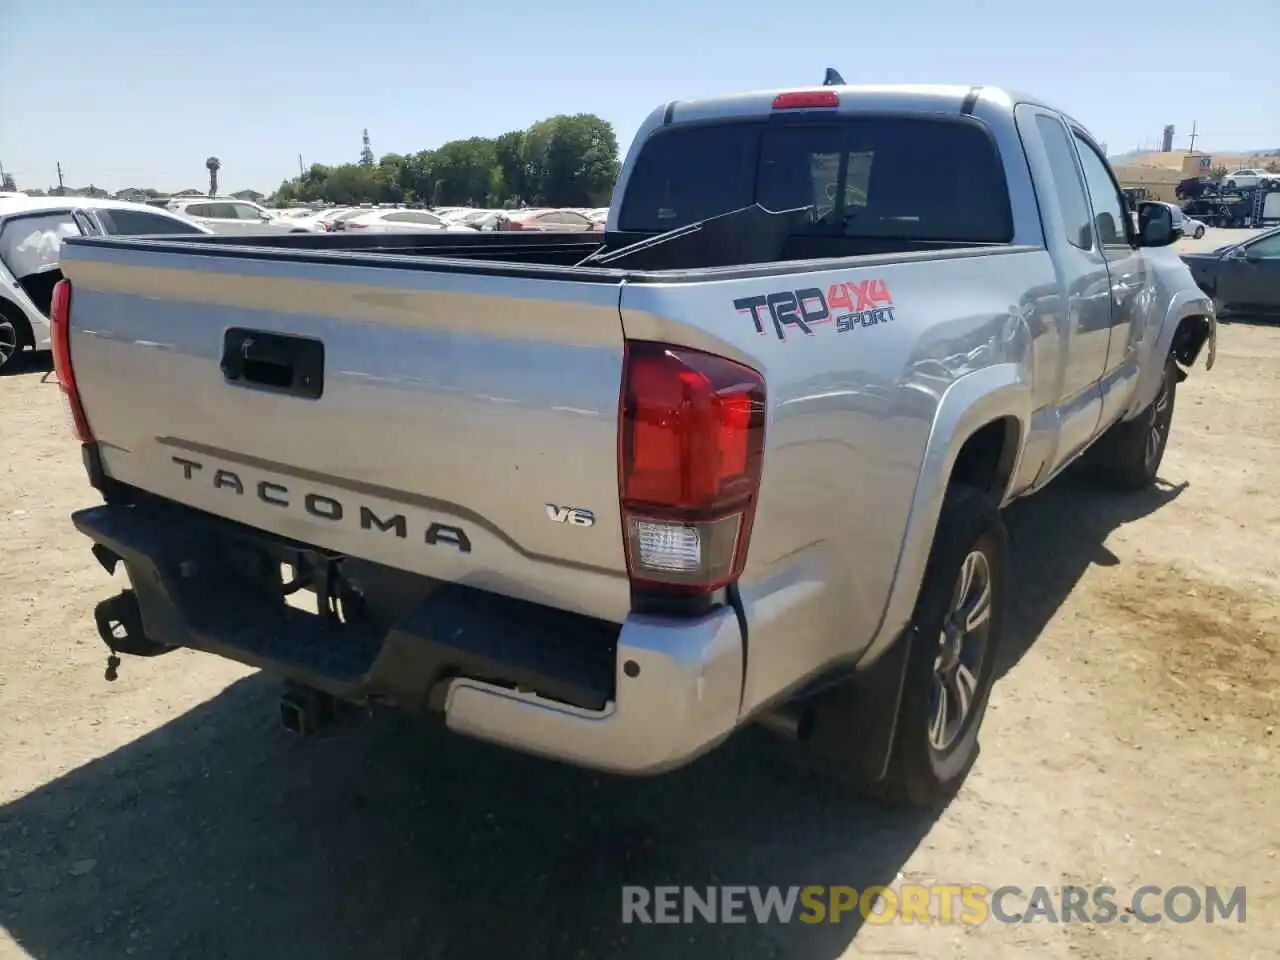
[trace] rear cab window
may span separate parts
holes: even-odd
[[[625,232],[663,232],[757,203],[772,211],[810,207],[805,224],[792,235],[834,236],[970,243],[1008,243],[1014,235],[1007,185],[998,150],[986,127],[973,118],[852,117],[814,119],[731,121],[660,130],[642,148],[628,182],[619,213],[619,229]]]

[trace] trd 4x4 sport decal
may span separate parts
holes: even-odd
[[[766,334],[766,323],[770,323],[777,337],[785,341],[787,327],[792,327],[809,336],[814,334],[813,327],[834,322],[836,333],[846,333],[859,328],[872,326],[894,320],[893,298],[883,280],[872,279],[855,282],[831,284],[825,293],[819,287],[814,287],[740,298],[734,301],[735,310],[749,315],[758,333]]]

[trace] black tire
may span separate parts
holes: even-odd
[[[911,643],[892,749],[885,778],[871,787],[872,794],[883,801],[903,806],[936,806],[953,798],[979,754],[978,736],[996,674],[1005,618],[1009,542],[1000,512],[985,491],[957,484],[949,491],[942,509],[924,579],[914,610],[909,633]],[[985,567],[988,602],[986,620],[967,639],[975,644],[961,661],[973,680],[968,710],[951,723],[947,742],[937,745],[932,740],[938,708],[940,665],[950,670],[954,634],[949,632],[971,597],[960,596],[962,574],[976,553]]]
[[[10,315],[8,311],[0,310],[0,374],[18,368],[24,349],[33,344],[33,337],[26,319],[22,317]]]
[[[1181,373],[1171,357],[1165,365],[1159,392],[1151,404],[1132,420],[1117,422],[1099,439],[1087,455],[1089,470],[1099,481],[1117,489],[1135,491],[1147,488],[1155,482],[1167,445],[1173,419],[1177,385]]]

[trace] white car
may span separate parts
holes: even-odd
[[[181,214],[203,225],[215,234],[304,233],[314,231],[306,225],[276,216],[266,209],[250,201],[238,200],[231,198],[185,197],[168,201],[166,205],[167,210]]]
[[[1206,224],[1187,215],[1176,204],[1165,204],[1171,209],[1174,229],[1181,232],[1182,236],[1189,238],[1199,239],[1204,236],[1206,229]]]
[[[448,229],[449,224],[436,214],[423,210],[401,209],[392,208],[368,210],[356,216],[345,219],[342,229],[385,233],[396,232],[435,232]]]
[[[1266,170],[1253,168],[1243,168],[1229,173],[1224,177],[1222,182],[1227,189],[1245,189],[1258,186],[1264,180],[1273,179],[1280,183],[1280,174],[1269,174]]]
[[[145,204],[84,197],[8,197],[0,198],[0,372],[24,349],[46,350],[51,346],[48,316],[54,284],[62,277],[58,268],[62,239],[69,236],[96,235],[138,236],[149,235],[208,234],[212,231],[178,214]]]

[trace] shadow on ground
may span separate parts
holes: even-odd
[[[933,816],[891,813],[856,803],[827,782],[796,771],[760,733],[750,731],[692,767],[649,781],[603,778],[453,737],[434,724],[396,715],[375,717],[339,739],[298,742],[276,730],[276,685],[253,675],[154,732],[0,809],[0,922],[35,960],[161,958],[165,960],[485,957],[626,958],[726,957],[825,960],[842,955],[858,932],[853,916],[837,924],[624,926],[621,922],[622,885],[781,884],[889,884],[933,823]],[[1015,663],[1089,565],[1116,562],[1100,544],[1109,531],[1156,509],[1177,491],[1115,497],[1067,477],[1046,494],[1010,512],[1022,585],[1012,631]],[[131,660],[119,682],[146,685],[148,664]]]
[[[1148,516],[1177,498],[1187,487],[1187,483],[1172,484],[1162,480],[1142,491],[1122,493],[1093,484],[1079,472],[1069,471],[1038,495],[1014,503],[1005,512],[1015,566],[1011,607],[999,672],[1001,676],[1011,670],[1034,643],[1050,619],[1091,566],[1111,567],[1121,562],[1106,546],[1104,541],[1115,529]]]
[[[0,372],[0,376],[38,375],[51,375],[53,370],[52,352],[47,350],[41,351],[32,351],[28,350],[14,356],[10,361]],[[51,383],[57,381],[50,376]]]

